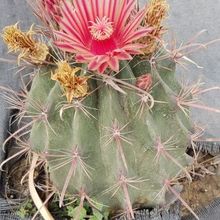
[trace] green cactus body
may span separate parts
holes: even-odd
[[[186,131],[191,129],[190,121],[176,105],[173,97],[178,94],[181,88],[175,77],[175,64],[169,60],[165,60],[157,65],[157,71],[145,62],[133,59],[131,63],[121,62],[121,72],[115,77],[134,86],[138,77],[151,71],[153,79],[153,86],[151,94],[155,101],[153,108],[149,109],[147,103],[143,102],[144,93],[130,88],[121,87],[126,94],[121,93],[100,80],[89,79],[91,93],[80,101],[75,100],[74,105],[62,112],[62,118],[60,110],[66,101],[59,83],[51,80],[51,71],[50,67],[41,70],[35,77],[27,101],[27,106],[33,114],[43,114],[41,109],[45,109],[46,119],[42,115],[42,120],[36,120],[32,128],[30,139],[33,150],[38,153],[46,155],[52,182],[62,194],[76,195],[85,192],[88,197],[97,202],[107,206],[110,210],[115,209],[128,209],[130,205],[137,207],[141,205],[153,205],[165,203],[165,192],[161,192],[165,180],[173,178],[182,171],[187,164],[185,153],[189,140]],[[159,143],[163,146],[168,154],[158,153]]]

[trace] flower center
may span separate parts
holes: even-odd
[[[113,23],[109,21],[109,17],[108,19],[105,15],[104,17],[100,19],[101,18],[96,18],[96,20],[95,22],[91,21],[92,26],[89,26],[90,32],[92,36],[95,40],[101,40],[99,41],[105,40],[110,38],[113,33]]]

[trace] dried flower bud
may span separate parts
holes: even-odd
[[[148,92],[151,88],[152,86],[153,81],[152,78],[151,74],[145,74],[139,77],[138,78],[136,82],[136,86],[139,88],[144,90]]]
[[[145,15],[145,19],[144,21],[146,25],[153,27],[158,27],[162,25],[163,20],[167,17],[167,12],[168,14],[169,7],[166,0],[151,0],[148,7]]]
[[[147,8],[144,21],[144,26],[148,26],[153,28],[153,30],[150,35],[147,36],[140,39],[140,42],[148,46],[144,48],[143,51],[146,55],[150,54],[154,52],[157,46],[158,42],[161,38],[165,31],[162,25],[162,23],[167,16],[169,7],[166,0],[151,0]]]
[[[78,68],[73,68],[65,61],[61,61],[57,63],[58,68],[56,69],[54,74],[51,76],[52,80],[55,80],[59,82],[63,88],[65,92],[66,97],[68,102],[71,103],[74,97],[75,98],[80,98],[85,96],[86,94],[87,96],[88,89],[88,85],[87,83],[88,77],[82,76],[77,76],[76,73],[82,69]]]
[[[14,25],[5,27],[3,31],[3,35],[2,36],[4,41],[7,45],[9,50],[9,52],[19,52],[18,59],[19,63],[22,58],[25,59],[29,59],[31,62],[36,63],[42,63],[46,58],[49,52],[48,47],[43,43],[35,41],[33,38],[34,31],[32,30],[32,26],[28,32],[23,32],[19,29],[17,24]]]

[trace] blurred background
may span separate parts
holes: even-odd
[[[167,0],[170,4],[170,16],[167,23],[172,35],[172,31],[176,37],[178,43],[186,42],[203,29],[207,30],[198,39],[199,42],[208,42],[216,39],[220,39],[220,1],[206,0],[184,0],[180,1],[174,0]],[[183,77],[192,81],[196,81],[200,78],[204,85],[205,88],[217,86],[220,86],[220,40],[207,48],[197,51],[189,56],[190,58],[203,68],[199,69],[192,65],[188,65],[188,71],[182,68],[178,68],[178,74],[186,77]],[[196,109],[193,109],[193,117],[196,122],[201,122],[204,127],[207,128],[207,136],[212,135],[216,138],[220,138],[220,114]],[[220,109],[220,90],[203,94],[202,102],[207,105]]]

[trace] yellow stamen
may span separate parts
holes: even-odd
[[[78,68],[73,68],[65,61],[61,61],[57,63],[58,68],[56,69],[54,74],[51,75],[52,80],[55,80],[59,82],[63,88],[65,92],[66,97],[68,102],[71,103],[74,97],[75,98],[80,98],[86,96],[88,92],[88,85],[87,83],[88,77],[82,76],[77,76],[76,73],[82,69]]]
[[[91,21],[91,24],[93,24],[89,27],[91,35],[92,35],[95,40],[104,40],[109,39],[112,35],[114,30],[113,29],[113,23],[108,20],[110,19],[106,17],[106,16],[101,19],[100,18],[96,18],[96,21],[94,22]]]

